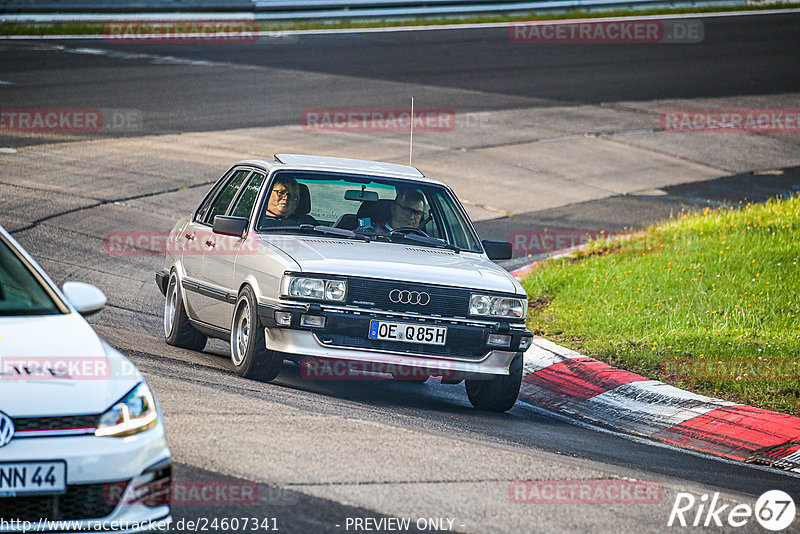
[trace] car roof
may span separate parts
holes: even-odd
[[[399,164],[366,160],[314,155],[288,154],[275,154],[274,159],[258,158],[241,161],[239,164],[248,164],[261,166],[269,170],[282,169],[305,170],[321,170],[401,178],[407,180],[433,184],[441,184],[441,182],[424,176],[419,170],[414,167]]]

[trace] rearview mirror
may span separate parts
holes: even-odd
[[[100,311],[106,303],[107,299],[103,292],[93,285],[81,282],[67,282],[62,285],[62,290],[65,296],[72,306],[83,316],[88,316]]]
[[[378,193],[374,191],[357,190],[353,189],[354,190],[346,190],[344,198],[347,200],[362,201],[368,201],[372,202],[380,200],[379,199]]]
[[[248,226],[249,220],[243,217],[216,215],[213,221],[213,225],[212,229],[213,233],[243,238]]]
[[[482,240],[481,242],[488,257],[492,260],[504,260],[512,258],[512,246],[510,242],[506,241]]]

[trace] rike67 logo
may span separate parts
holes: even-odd
[[[742,527],[750,523],[753,518],[765,529],[772,531],[783,531],[793,524],[796,512],[795,503],[791,496],[780,490],[770,490],[761,495],[756,502],[754,507],[748,504],[722,504],[719,497],[719,493],[715,492],[710,498],[708,494],[703,494],[699,498],[690,493],[679,492],[669,516],[667,526],[694,527]]]

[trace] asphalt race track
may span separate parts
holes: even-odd
[[[710,198],[728,202],[800,189],[798,133],[716,138],[651,146],[652,130],[639,136],[637,122],[647,106],[690,108],[700,102],[723,108],[797,108],[800,79],[800,18],[798,14],[703,18],[705,38],[700,44],[597,45],[512,43],[506,28],[281,36],[249,44],[124,44],[95,40],[0,40],[0,108],[122,109],[135,111],[142,122],[123,131],[85,133],[0,131],[0,221],[59,283],[79,279],[99,286],[110,299],[106,310],[90,319],[102,337],[124,352],[144,374],[163,406],[178,482],[255,485],[257,500],[175,503],[175,521],[238,517],[273,518],[282,532],[354,532],[353,518],[407,517],[423,532],[419,518],[449,518],[456,532],[664,532],[677,493],[720,494],[724,503],[753,503],[765,490],[782,489],[800,503],[800,476],[685,452],[564,420],[522,402],[502,416],[471,409],[462,385],[418,384],[387,381],[308,381],[288,362],[273,384],[243,380],[230,369],[227,345],[215,340],[200,354],[166,346],[161,331],[162,297],[153,281],[163,259],[153,255],[108,255],[102,240],[111,231],[167,231],[175,219],[190,212],[228,165],[253,154],[270,155],[280,149],[402,160],[407,154],[405,134],[308,133],[301,128],[302,111],[312,108],[406,108],[411,94],[423,108],[447,108],[459,115],[489,118],[488,135],[457,130],[455,139],[420,136],[420,159],[433,168],[450,168],[463,179],[453,187],[469,204],[482,236],[499,237],[555,220],[569,224],[634,226]],[[449,159],[463,153],[492,154],[500,165],[525,158],[519,140],[504,138],[506,125],[550,111],[574,121],[573,136],[612,130],[626,139],[603,157],[612,163],[631,153],[659,159],[634,171],[629,183],[601,191],[595,182],[555,188],[547,199],[537,198],[537,184],[521,174],[506,176],[525,195],[512,195],[490,180],[483,185]],[[517,480],[636,480],[660,483],[664,497],[652,504],[534,504],[513,502],[508,487]],[[669,157],[689,179],[655,181],[649,173]],[[755,156],[737,148],[722,150],[703,143],[734,143],[751,146]],[[558,174],[559,164],[542,162],[541,175]],[[726,195],[703,185],[723,179]],[[614,113],[614,120],[593,121],[600,113]],[[735,531],[761,531],[755,522]],[[774,168],[775,180],[755,172]],[[542,128],[535,120],[519,130]]]

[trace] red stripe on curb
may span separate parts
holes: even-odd
[[[620,369],[590,358],[576,358],[557,363],[523,377],[523,386],[522,394],[536,402],[552,408],[558,408],[568,403],[578,403],[627,383],[646,380],[646,378],[634,373]]]
[[[650,436],[666,442],[739,460],[747,460],[761,449],[778,446],[800,440],[800,418],[763,409],[741,405],[721,407]]]

